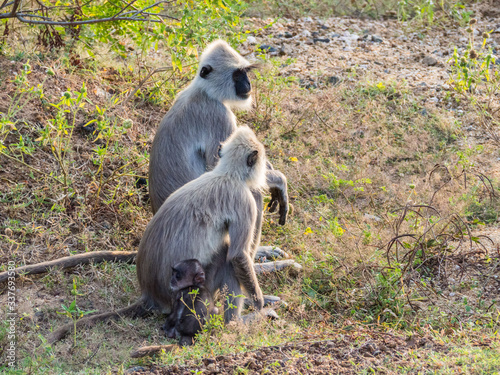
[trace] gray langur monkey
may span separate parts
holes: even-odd
[[[251,85],[247,72],[254,67],[225,42],[219,40],[210,44],[202,54],[196,76],[188,87],[180,92],[171,108],[162,121],[156,133],[151,150],[149,169],[149,192],[153,214],[157,212],[165,200],[176,190],[190,181],[213,169],[219,160],[218,150],[220,145],[237,129],[236,118],[230,108],[250,109],[252,103]],[[285,225],[288,209],[287,179],[281,172],[274,170],[271,164],[267,162],[266,178],[271,194],[268,211],[273,212],[279,207],[279,225]],[[259,244],[262,224],[262,215],[258,215],[258,219],[255,228],[256,232],[255,241]],[[261,211],[263,204],[263,198],[260,191],[253,191],[257,205]]]
[[[254,239],[256,226],[261,209],[257,204],[252,191],[259,191],[266,186],[266,164],[265,149],[248,127],[242,126],[237,129],[222,146],[220,159],[215,168],[181,187],[168,197],[149,223],[142,238],[136,259],[138,279],[142,293],[142,300],[147,308],[160,308],[167,313],[171,312],[175,299],[168,284],[172,274],[172,267],[180,261],[188,259],[198,259],[206,273],[206,288],[211,295],[222,289],[226,291],[228,298],[224,313],[226,322],[241,316],[243,290],[250,297],[256,310],[261,310],[265,302],[254,270],[253,257],[258,242]],[[228,309],[228,303],[235,305],[237,309]]]
[[[172,276],[170,282],[170,287],[175,298],[172,311],[167,318],[163,328],[169,338],[179,337],[179,343],[183,346],[188,346],[194,344],[194,338],[201,330],[210,316],[218,314],[218,310],[214,305],[213,297],[205,287],[205,273],[203,268],[199,261],[195,259],[189,259],[180,262],[172,267]]]

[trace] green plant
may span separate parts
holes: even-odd
[[[500,85],[500,73],[495,65],[496,60],[490,48],[486,48],[486,43],[489,37],[489,33],[482,33],[483,43],[476,50],[474,32],[474,26],[477,21],[472,19],[469,26],[466,30],[469,36],[469,42],[464,52],[460,55],[455,47],[454,52],[450,59],[452,72],[450,82],[455,90],[461,94],[472,93],[480,87],[486,91],[488,106],[490,106]]]
[[[88,311],[82,310],[77,306],[77,296],[81,296],[83,294],[78,293],[77,288],[77,282],[76,278],[73,278],[73,286],[71,294],[75,297],[69,306],[62,304],[63,311],[61,312],[57,311],[58,314],[64,315],[71,319],[74,325],[73,332],[73,344],[76,348],[76,333],[77,335],[76,326],[78,321],[86,315],[93,313],[98,310],[92,310]]]

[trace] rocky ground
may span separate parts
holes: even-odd
[[[248,38],[241,52],[249,55],[258,47],[271,56],[286,56],[297,60],[283,68],[280,74],[298,76],[305,88],[314,88],[336,83],[340,80],[358,80],[362,77],[372,81],[407,81],[410,86],[426,92],[429,101],[439,105],[444,90],[449,89],[448,62],[456,46],[461,54],[469,41],[469,35],[464,27],[453,25],[422,30],[396,20],[367,20],[348,18],[335,18],[323,19],[307,17],[297,20],[282,20]],[[477,46],[483,43],[482,32],[491,32],[486,44],[496,55],[500,40],[500,19],[497,14],[478,7],[476,13],[478,21],[473,32]],[[267,21],[252,18],[252,23],[257,28],[265,26]]]
[[[167,375],[196,373],[213,374],[231,374],[240,373],[253,374],[262,373],[285,374],[353,374],[363,369],[371,369],[375,371],[383,371],[388,363],[394,366],[404,366],[408,364],[406,358],[411,350],[420,349],[423,356],[425,352],[432,351],[448,352],[446,346],[435,342],[430,337],[403,337],[386,333],[371,331],[351,333],[344,331],[337,334],[334,338],[311,340],[261,348],[241,354],[221,356],[214,358],[207,358],[198,363],[188,363],[182,366],[156,367],[149,369],[138,367],[131,368],[126,374],[162,374]]]

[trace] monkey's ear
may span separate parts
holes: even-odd
[[[247,157],[247,163],[248,167],[252,167],[257,162],[258,156],[258,152],[259,151],[255,150]]]
[[[247,72],[251,71],[255,69],[259,69],[261,68],[261,64],[257,63],[254,63],[244,68],[245,71]]]
[[[194,280],[195,284],[199,285],[203,285],[205,282],[205,275],[204,271],[200,271],[195,275]]]
[[[206,78],[213,70],[213,68],[209,65],[205,65],[207,66],[203,66],[200,72],[200,77],[202,78]]]

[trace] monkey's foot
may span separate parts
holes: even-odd
[[[264,306],[268,306],[277,304],[286,307],[287,305],[280,297],[269,295],[265,295],[263,296],[264,302]],[[251,306],[253,306],[253,302],[249,299],[245,297],[244,303],[244,307],[247,308]]]
[[[255,261],[259,262],[263,262],[275,260],[279,258],[287,258],[291,257],[284,251],[277,247],[273,246],[259,246],[256,253],[255,257]]]
[[[271,308],[267,308],[260,311],[258,311],[241,316],[241,319],[245,325],[246,324],[253,322],[258,321],[264,318],[267,318],[271,320],[278,320],[280,319],[277,313]]]
[[[261,274],[270,272],[274,272],[282,270],[287,269],[293,273],[297,273],[302,270],[302,266],[291,259],[281,260],[272,262],[262,263],[255,263],[254,266],[255,271],[257,274]]]

